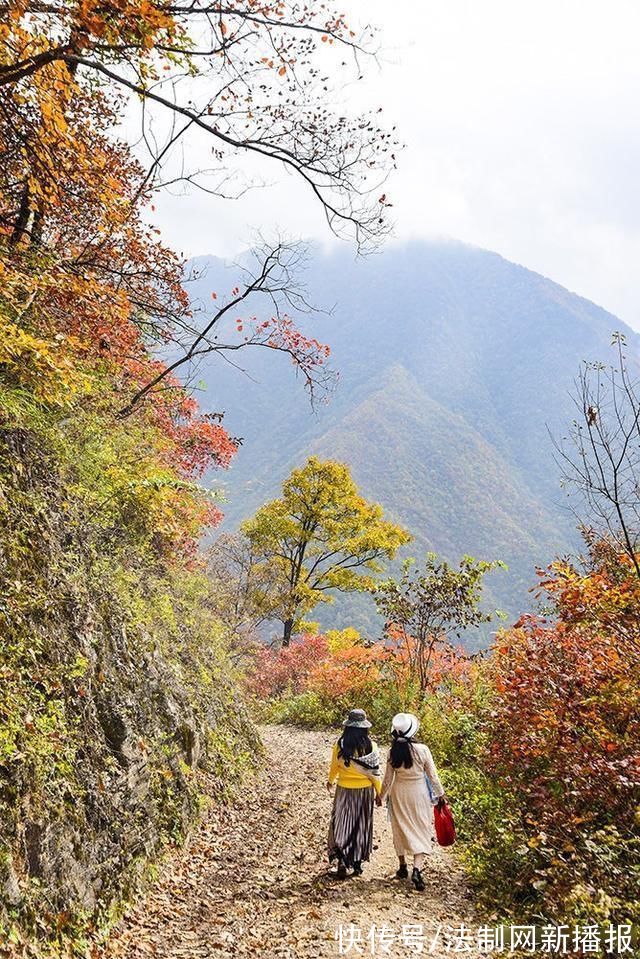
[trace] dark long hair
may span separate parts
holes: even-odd
[[[399,733],[394,730],[392,734],[392,744],[390,750],[390,761],[393,768],[397,769],[403,766],[407,769],[412,768],[414,763],[412,747],[412,742],[401,737]]]
[[[338,741],[338,758],[342,759],[345,765],[348,766],[353,758],[363,756],[372,751],[372,742],[369,735],[368,729],[360,727],[346,726]]]

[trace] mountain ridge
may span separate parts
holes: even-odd
[[[607,361],[612,331],[625,331],[632,351],[640,355],[638,335],[606,310],[500,255],[456,243],[417,243],[393,247],[364,261],[353,261],[340,250],[316,254],[309,264],[309,295],[316,303],[330,298],[337,303],[331,316],[313,322],[313,335],[329,342],[340,379],[330,403],[313,414],[295,390],[285,357],[246,353],[247,378],[220,362],[207,368],[207,405],[228,411],[225,423],[245,441],[225,479],[227,498],[225,528],[232,528],[278,491],[280,481],[312,452],[346,462],[365,495],[380,501],[393,518],[405,524],[415,536],[410,556],[431,548],[453,562],[464,553],[506,561],[511,569],[491,575],[487,601],[514,616],[531,605],[530,587],[535,584],[535,568],[578,546],[574,520],[564,506],[550,435],[560,436],[572,417],[571,388],[582,359]],[[200,279],[197,294],[205,301],[212,289],[225,289],[227,270],[217,260],[199,260],[199,267],[209,266],[209,279]],[[318,613],[324,623],[343,624],[360,604],[341,600],[332,611]],[[371,615],[356,609],[360,624],[373,629]]]

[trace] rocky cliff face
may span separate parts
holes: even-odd
[[[211,777],[220,792],[228,789],[243,770],[255,745],[255,736],[235,689],[224,638],[207,607],[208,582],[195,570],[173,580],[164,572],[127,569],[93,538],[75,514],[69,486],[61,481],[51,449],[31,431],[0,429],[0,940],[19,942],[36,934],[48,940],[77,935],[104,922],[136,885],[166,843],[183,836],[201,808],[202,776]]]

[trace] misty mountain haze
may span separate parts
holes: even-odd
[[[632,344],[638,336],[612,314],[543,277],[490,252],[454,243],[419,243],[390,247],[386,252],[359,261],[346,249],[313,254],[305,280],[312,303],[336,308],[309,321],[314,336],[332,346],[332,365],[341,375],[329,402],[312,411],[286,357],[257,349],[239,354],[244,373],[215,355],[201,371],[207,384],[204,403],[210,409],[230,411],[224,422],[230,432],[243,438],[243,445],[221,484],[226,496],[224,529],[232,529],[277,493],[282,479],[311,453],[346,462],[364,495],[382,503],[391,518],[405,525],[416,538],[404,554],[418,557],[430,549],[452,561],[467,553],[486,560],[502,559],[510,569],[493,573],[487,582],[486,604],[515,615],[533,604],[528,590],[535,582],[535,567],[577,546],[576,522],[567,507],[549,433],[559,437],[574,415],[569,391],[583,359],[609,361],[611,332],[622,329]],[[377,628],[370,599],[348,597],[313,613],[323,625],[354,625],[366,631]],[[202,275],[189,289],[192,297],[209,303],[212,289],[221,295],[237,283],[237,272],[210,256],[190,261]]]

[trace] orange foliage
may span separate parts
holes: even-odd
[[[250,685],[255,695],[264,700],[276,697],[307,692],[316,694],[326,703],[342,708],[346,702],[366,704],[373,698],[392,688],[408,707],[418,691],[412,667],[412,661],[405,644],[399,639],[381,643],[365,643],[353,630],[355,639],[335,648],[323,635],[305,634],[296,638],[289,647],[277,648],[259,647]],[[472,663],[463,650],[444,644],[434,648],[431,666],[431,692],[453,688],[470,676]]]
[[[354,702],[381,681],[384,666],[388,661],[388,654],[382,646],[378,645],[367,646],[358,644],[349,648],[336,650],[323,662],[317,664],[308,677],[307,688],[329,699],[338,701],[350,696]]]
[[[603,816],[605,821],[632,822],[640,779],[640,632],[638,622],[640,583],[623,556],[617,563],[595,555],[593,569],[583,572],[566,563],[553,565],[541,588],[557,604],[557,623],[524,616],[516,626],[500,635],[494,653],[492,667],[495,691],[491,725],[490,764],[509,786],[524,796],[531,819],[548,829],[569,829],[571,822],[578,823]]]
[[[250,680],[251,691],[260,698],[267,699],[287,693],[300,693],[308,688],[309,677],[319,665],[326,661],[329,651],[325,637],[311,634],[304,634],[295,639],[288,647],[274,648],[262,646],[258,648],[253,673]]]
[[[472,662],[462,646],[451,644],[443,637],[434,639],[431,645],[427,661],[427,670],[428,682],[424,690],[426,692],[437,692],[442,689],[443,684],[454,684],[466,678],[471,670]],[[421,644],[412,636],[407,634],[405,630],[391,623],[387,625],[385,632],[386,639],[385,646],[393,662],[396,676],[406,682],[415,677],[416,665]]]
[[[99,91],[83,92],[62,63],[38,72],[33,78],[34,88],[13,90],[0,126],[0,149],[5,160],[0,177],[0,273],[3,279],[1,300],[3,348],[0,352],[0,373],[7,384],[33,390],[40,399],[55,406],[90,401],[115,418],[126,399],[166,367],[154,354],[153,346],[170,342],[175,331],[191,324],[191,313],[180,262],[143,220],[144,205],[149,199],[145,174],[125,144],[110,139],[109,130],[118,115]],[[139,411],[138,419],[150,429],[157,462],[184,480],[198,478],[211,466],[227,467],[238,446],[214,415],[204,414],[176,377],[169,375]],[[171,535],[191,550],[200,533],[199,522],[218,522],[220,511],[202,501],[193,514],[175,493]],[[22,235],[16,233],[15,207],[23,201],[28,203],[29,219]],[[189,511],[182,526],[177,517]]]

